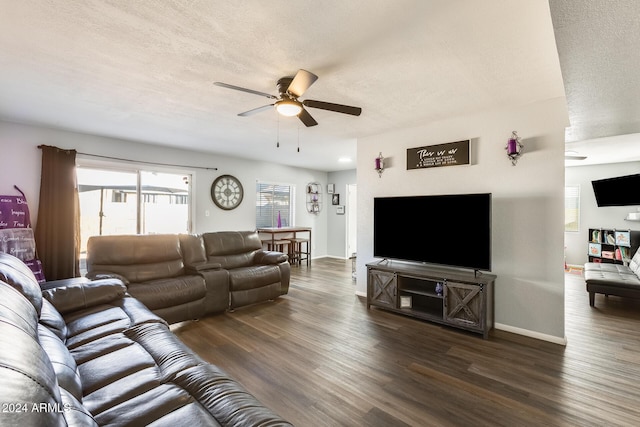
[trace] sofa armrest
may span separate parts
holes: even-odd
[[[129,280],[125,277],[119,274],[106,271],[97,271],[91,272],[86,274],[86,277],[91,280],[114,279],[120,280],[126,287],[130,284]]]
[[[125,285],[119,279],[102,279],[84,283],[80,283],[44,290],[41,294],[62,314],[110,302],[124,297],[127,289]]]
[[[198,272],[208,270],[214,270],[219,269],[223,266],[219,263],[213,262],[209,262],[203,261],[205,262],[199,262],[191,264],[192,265],[185,266],[185,269],[190,272]]]
[[[254,261],[257,264],[279,264],[288,260],[288,256],[282,252],[272,251],[259,251],[255,254]]]

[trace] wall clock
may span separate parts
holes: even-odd
[[[214,203],[220,208],[226,210],[231,210],[237,207],[243,201],[243,187],[238,179],[230,175],[221,175],[214,180],[211,187],[211,197]]]

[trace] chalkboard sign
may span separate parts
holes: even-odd
[[[470,163],[469,158],[469,140],[465,140],[455,142],[407,149],[407,170],[447,166],[464,165]]]

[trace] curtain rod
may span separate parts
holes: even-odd
[[[77,154],[85,156],[94,157],[112,160],[122,161],[136,163],[148,164],[160,166],[178,167],[185,168],[189,168],[209,170],[219,170],[215,167],[208,167],[188,165],[184,165],[164,163],[134,160],[128,159],[109,156],[101,155],[79,152]],[[39,145],[38,148],[42,148],[46,146],[43,145]],[[65,151],[71,151],[69,150],[62,150]]]

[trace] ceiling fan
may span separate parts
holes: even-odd
[[[577,151],[570,150],[566,150],[565,153],[565,160],[584,160],[588,157],[584,155],[580,155]]]
[[[306,70],[300,69],[294,77],[283,77],[277,81],[277,88],[279,96],[272,95],[267,93],[219,82],[214,82],[214,85],[266,97],[276,102],[256,108],[238,114],[238,116],[249,116],[268,109],[275,106],[276,110],[282,115],[287,116],[296,116],[308,127],[314,126],[318,124],[316,120],[312,117],[304,107],[316,108],[335,112],[357,116],[361,114],[362,108],[308,99],[303,101],[297,100],[319,77]]]

